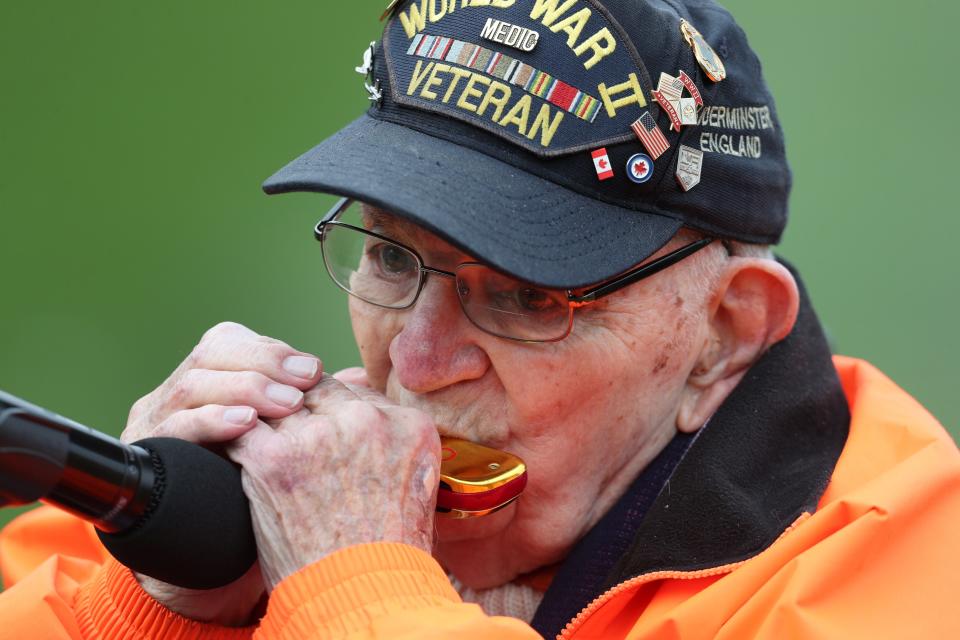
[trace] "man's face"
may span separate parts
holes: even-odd
[[[674,435],[678,400],[705,334],[701,321],[704,294],[687,285],[690,264],[680,264],[575,312],[573,332],[557,343],[528,344],[497,338],[478,329],[462,314],[452,280],[430,276],[412,309],[389,311],[350,297],[350,309],[354,332],[371,385],[399,404],[418,408],[433,416],[442,434],[460,437],[514,453],[527,462],[529,483],[520,500],[493,515],[467,520],[437,519],[439,559],[466,584],[479,588],[497,585],[521,573],[559,561],[576,541],[607,511],[639,472]],[[370,228],[418,251],[427,266],[448,270],[474,259],[417,226],[381,211],[364,222]]]

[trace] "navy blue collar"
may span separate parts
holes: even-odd
[[[577,613],[609,588],[637,576],[663,570],[690,571],[726,565],[753,557],[771,545],[803,512],[814,512],[833,472],[849,430],[850,412],[831,358],[830,349],[800,279],[794,271],[802,295],[796,327],[786,339],[772,347],[751,369],[697,437],[678,435],[642,473],[611,511],[576,545],[558,571],[531,623],[545,638],[555,637]]]
[[[531,625],[546,638],[554,637],[584,606],[603,591],[609,575],[634,542],[634,537],[640,523],[696,437],[696,434],[678,433],[673,439],[633,482],[625,494],[601,519],[576,546],[560,567],[535,614]]]

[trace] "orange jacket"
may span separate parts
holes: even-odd
[[[585,609],[561,635],[568,638],[960,638],[960,613],[955,602],[960,588],[960,455],[954,442],[930,414],[874,368],[861,361],[837,357],[836,364],[852,414],[849,437],[815,514],[804,514],[769,547],[740,562],[688,572],[660,572],[640,576],[617,585]],[[168,611],[145,595],[129,572],[107,556],[89,525],[46,507],[21,516],[0,534],[0,563],[8,590],[0,596],[0,638],[257,638],[261,640],[305,638],[537,638],[535,631],[518,620],[486,616],[477,606],[462,603],[436,561],[414,548],[384,542],[344,549],[292,575],[279,585],[258,628],[230,629],[190,621]]]

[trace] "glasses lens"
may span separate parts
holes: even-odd
[[[471,321],[480,328],[495,335],[512,339],[532,341],[549,341],[561,339],[569,333],[572,317],[572,309],[564,292],[540,288],[502,274],[482,265],[466,264],[457,268],[457,290],[464,311]]]
[[[345,216],[340,216],[339,223],[329,224],[325,227],[322,246],[325,264],[332,279],[342,288],[365,301],[381,306],[392,308],[404,308],[412,304],[415,299],[420,282],[420,264],[417,256],[404,247],[376,236],[358,227],[343,224]],[[357,214],[357,211],[348,211],[347,216]],[[351,205],[351,209],[359,209],[359,205]]]

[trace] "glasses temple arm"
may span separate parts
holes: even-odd
[[[713,242],[714,238],[704,238],[684,246],[649,263],[637,267],[614,280],[589,290],[578,296],[568,295],[568,300],[572,303],[584,304],[589,303],[623,288],[640,280],[653,275],[691,255]]]
[[[320,240],[322,236],[324,226],[331,221],[345,209],[352,202],[352,198],[344,197],[337,201],[333,206],[314,227],[314,235],[317,240]]]

